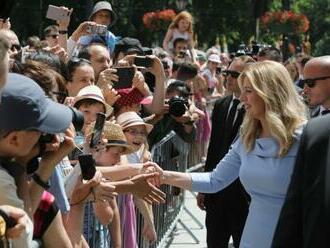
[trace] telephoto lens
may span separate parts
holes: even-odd
[[[69,108],[72,110],[72,124],[73,124],[76,131],[81,131],[84,125],[84,116],[82,112],[72,107]]]

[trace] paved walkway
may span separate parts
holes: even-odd
[[[198,244],[191,236],[183,227],[180,223],[179,223],[170,237],[168,241],[167,246],[169,248],[207,248],[206,241],[206,230],[204,225],[205,219],[205,212],[199,209],[196,204],[196,200],[194,196],[191,192],[186,191],[186,206],[189,211],[203,224],[202,230],[197,223],[192,219],[186,211],[183,211],[180,218],[183,222],[199,240]]]

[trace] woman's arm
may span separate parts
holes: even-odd
[[[139,174],[143,166],[143,164],[126,164],[128,165],[110,166],[100,166],[96,167],[98,171],[100,171],[104,177],[110,180],[111,181],[117,181],[122,180],[125,178],[131,177],[136,175]]]
[[[148,203],[141,199],[137,198],[134,197],[134,201],[135,205],[139,210],[143,217],[144,221],[143,235],[150,241],[152,241],[152,242],[157,240],[157,235],[155,230],[154,223],[152,208],[152,205],[148,204]]]
[[[192,186],[192,182],[191,175],[190,173],[185,173],[173,171],[164,171],[162,176],[161,179],[161,184],[165,184],[175,186],[183,189],[190,190],[191,190]]]
[[[223,159],[219,162],[217,166],[212,172],[208,173],[185,173],[170,171],[164,171],[161,177],[161,183],[170,185],[178,187],[196,192],[207,193],[214,193],[225,188],[233,182],[239,175],[239,171],[241,164],[241,160],[239,150],[240,141],[238,139],[232,146],[232,148]]]
[[[172,39],[173,35],[173,29],[168,29],[168,30],[163,41],[163,46],[164,50],[168,51],[169,50],[168,48],[168,44],[171,39]]]

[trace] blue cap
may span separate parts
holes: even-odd
[[[37,130],[46,133],[52,134],[64,132],[69,126],[72,120],[72,112],[69,107],[55,102],[46,96],[41,87],[33,80],[25,76],[13,73],[9,73],[7,81],[2,94],[2,101],[0,105],[0,129],[13,131],[16,130]]]

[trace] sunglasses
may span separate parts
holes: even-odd
[[[307,85],[309,88],[313,88],[315,86],[316,82],[316,81],[321,80],[329,79],[330,77],[330,76],[325,76],[321,77],[313,78],[306,79],[302,79],[301,82],[303,85]]]
[[[58,34],[55,34],[51,35],[47,35],[47,37],[53,37],[51,38],[56,39],[60,36]]]
[[[227,70],[226,69],[223,73],[225,77],[228,77],[229,75],[233,78],[237,79],[240,75],[242,73],[235,71]]]
[[[21,45],[17,44],[12,44],[10,48],[10,49],[13,53],[16,49],[16,51],[20,51],[21,49]]]

